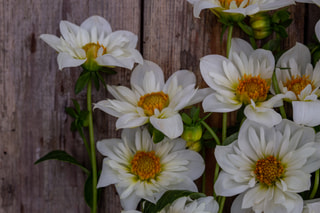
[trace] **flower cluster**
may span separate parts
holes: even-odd
[[[250,33],[251,44],[241,38],[232,38],[232,27],[238,25],[244,30],[244,19],[249,18],[269,18],[264,12],[295,4],[292,0],[187,0],[194,6],[194,16],[198,18],[202,9],[210,9],[229,29],[227,45],[227,56],[215,55],[208,55],[201,58],[199,67],[201,75],[208,87],[201,89],[197,87],[195,74],[187,69],[174,72],[166,81],[162,70],[156,63],[143,59],[136,48],[137,36],[127,31],[112,32],[110,25],[104,18],[97,16],[90,17],[79,26],[66,21],[60,23],[61,38],[49,34],[40,35],[42,39],[57,51],[59,68],[81,66],[84,70],[78,81],[78,86],[88,84],[88,111],[81,111],[76,103],[76,111],[68,110],[69,114],[78,120],[74,125],[84,139],[83,128],[89,125],[90,146],[86,145],[92,164],[92,171],[84,170],[92,175],[92,183],[93,203],[89,203],[92,212],[96,212],[97,189],[114,184],[119,195],[123,213],[210,213],[223,212],[225,198],[235,196],[230,212],[235,213],[244,212],[269,213],[273,212],[292,213],[305,213],[318,211],[320,200],[314,199],[318,191],[320,162],[320,89],[320,59],[313,64],[312,55],[308,47],[299,42],[276,58],[274,49],[258,48],[253,41],[258,34]],[[110,85],[105,85],[107,90],[113,97],[91,104],[91,81],[101,80],[100,70],[122,67],[132,69],[130,87]],[[215,148],[216,167],[214,182],[214,195],[210,196],[198,192],[198,187],[194,181],[203,175],[205,167],[204,158],[197,152],[209,143]],[[121,138],[105,139],[95,142],[93,136],[92,109],[98,109],[117,118],[116,129],[122,129]],[[217,134],[205,121],[211,112],[223,113],[222,131]],[[228,112],[237,112],[240,118],[235,133],[227,134],[226,118]],[[104,157],[101,173],[98,179],[95,157],[95,146]],[[263,30],[268,27],[266,36],[270,35],[272,23],[252,26],[251,30]],[[200,102],[204,112],[209,114],[200,119],[201,113],[193,108],[189,116],[186,112]],[[315,27],[315,35],[320,41],[320,20]],[[318,0],[302,1],[297,2],[320,4]],[[189,143],[201,143],[194,147]],[[139,64],[133,69],[135,62]]]

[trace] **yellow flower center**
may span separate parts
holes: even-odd
[[[240,7],[241,3],[245,0],[219,0],[222,7],[224,7],[226,9],[230,9],[230,6],[233,1],[237,6],[238,7]],[[249,2],[248,0],[248,3],[244,6],[247,6]]]
[[[239,80],[239,84],[236,90],[236,94],[240,101],[245,104],[249,104],[251,103],[251,99],[255,102],[259,101],[263,101],[266,100],[268,91],[270,87],[266,80],[262,79],[260,75],[252,77],[251,75],[246,75],[246,74]]]
[[[268,158],[258,160],[256,164],[256,167],[254,172],[256,176],[256,179],[261,183],[265,184],[269,186],[273,185],[277,179],[281,178],[284,172],[284,168],[280,161],[278,160],[273,156],[266,157]]]
[[[307,85],[311,84],[312,88],[313,89],[314,89],[314,85],[313,87],[311,80],[310,81],[309,76],[306,76],[304,75],[301,77],[297,75],[298,76],[292,76],[292,78],[291,80],[287,79],[288,80],[284,83],[284,87],[287,87],[288,90],[294,92],[296,94],[297,98],[300,93]]]
[[[102,45],[99,44],[99,42],[95,43],[89,43],[82,47],[82,48],[84,51],[85,49],[87,61],[81,66],[87,70],[93,71],[97,71],[102,67],[96,62],[95,58],[96,59],[98,55],[98,52],[100,56],[107,53],[107,49]],[[100,53],[99,52],[99,50],[102,48],[102,53]]]
[[[95,43],[89,43],[82,47],[82,49],[84,49],[86,53],[87,58],[90,59],[95,58],[93,59],[97,58],[98,52],[100,48],[104,48],[103,49],[102,55],[107,53],[107,51],[106,47],[103,47],[105,46],[99,44],[99,42]]]
[[[143,108],[146,115],[151,116],[154,114],[154,110],[157,109],[160,111],[164,108],[168,106],[169,102],[169,96],[161,91],[159,92],[155,92],[149,93],[141,97],[138,103],[138,106]]]
[[[156,175],[160,173],[161,169],[160,158],[156,156],[154,151],[149,152],[139,151],[134,155],[134,156],[131,162],[131,172],[139,177],[140,180],[146,180],[153,179],[157,176]]]

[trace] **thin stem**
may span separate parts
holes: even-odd
[[[227,113],[223,113],[222,128],[222,144],[223,144],[227,136]]]
[[[224,206],[226,198],[225,197],[221,197],[221,199],[219,203],[219,212],[217,213],[222,213],[223,211]]]
[[[92,206],[91,213],[97,213],[97,166],[96,161],[95,144],[94,137],[93,124],[92,107],[91,94],[92,86],[92,82],[91,79],[88,83],[87,90],[87,108],[89,113],[88,117],[89,121],[89,130],[90,148],[91,152],[90,159],[91,157],[92,175],[92,197],[93,201]]]
[[[255,37],[250,37],[250,42],[253,48],[253,49],[257,49],[257,44],[255,39],[253,38]]]
[[[272,78],[272,84],[276,94],[280,94],[281,93],[279,87],[276,75],[276,74],[274,71]],[[283,105],[279,107],[281,115],[283,119],[287,118],[285,110]]]
[[[221,145],[220,139],[219,138],[216,134],[208,124],[202,120],[201,123],[208,131],[214,139],[216,142],[216,144]]]
[[[232,25],[228,27],[230,28],[228,30],[227,45],[227,57],[229,57],[230,50],[231,46],[232,37],[233,29],[233,25]]]
[[[313,189],[311,193],[309,198],[312,199],[314,198],[318,190],[319,184],[319,172],[320,170],[318,170],[315,172],[315,176]]]

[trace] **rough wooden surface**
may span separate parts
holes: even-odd
[[[76,0],[16,0],[14,1],[0,1],[0,115],[0,213],[81,212],[90,212],[83,199],[83,185],[86,177],[81,170],[69,164],[53,161],[49,161],[34,166],[34,162],[41,156],[55,149],[62,149],[73,155],[81,162],[89,166],[89,162],[80,137],[69,130],[71,120],[65,113],[64,108],[72,105],[71,99],[76,99],[85,107],[85,93],[74,94],[74,85],[81,69],[75,68],[58,71],[55,51],[39,39],[39,35],[45,33],[60,35],[59,28],[60,19],[79,24],[88,17],[95,14],[105,17],[110,23],[114,30],[124,29],[136,33],[139,37],[139,48],[145,58],[158,63],[167,77],[178,69],[189,69],[196,73],[199,85],[205,86],[199,71],[199,59],[208,54],[225,54],[226,36],[220,42],[221,25],[209,11],[202,11],[200,20],[193,17],[192,6],[185,0],[84,0],[80,1]],[[286,40],[285,47],[292,47],[296,41],[307,43],[311,39],[316,21],[320,19],[320,9],[313,5],[298,4],[289,8],[295,21],[289,29],[290,38]],[[118,137],[120,132],[115,131],[115,119],[98,110],[94,112],[95,139]],[[116,213],[120,212],[119,200],[113,186],[105,188],[100,204],[100,212]],[[130,78],[130,70],[118,69],[118,74],[108,78],[107,83],[127,86]],[[213,173],[212,163],[213,159],[212,152],[208,151],[206,173],[209,180]],[[99,101],[109,95],[101,89],[99,93],[94,90],[93,102]],[[216,126],[222,118],[218,115],[211,118],[211,123]],[[235,35],[248,39],[239,30],[235,30]],[[212,183],[208,182],[207,193],[211,193]],[[97,160],[101,162],[101,154]]]

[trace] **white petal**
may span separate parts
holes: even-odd
[[[157,118],[153,117],[150,118],[150,122],[153,126],[171,139],[179,137],[182,134],[183,130],[183,123],[180,115],[178,114],[168,118],[162,119]]]
[[[320,42],[320,19],[316,24],[315,28],[315,32],[318,39]],[[320,0],[318,3],[319,7],[320,5]]]
[[[149,118],[147,117],[142,117],[136,113],[127,113],[123,115],[119,117],[119,118],[116,122],[116,127],[117,129],[126,128],[133,128],[141,126],[147,123]]]
[[[195,1],[193,13],[196,18],[200,18],[199,16],[200,12],[204,9],[211,8],[219,7],[217,5],[211,2],[207,1],[197,1],[196,3]]]
[[[153,62],[145,60],[142,65],[138,65],[132,72],[130,81],[131,85],[136,85],[140,87],[140,88],[144,88],[144,81],[148,81],[148,79],[145,79],[146,72],[152,72],[155,77],[157,85],[154,85],[154,87],[158,87],[159,90],[158,91],[162,89],[164,85],[164,77],[162,69],[156,64]]]
[[[320,101],[311,101],[307,102],[301,101],[294,101],[292,102],[293,112],[293,119],[297,124],[301,124],[313,127],[314,126],[316,126],[320,124]]]
[[[118,177],[115,173],[113,169],[110,168],[107,162],[108,160],[108,158],[103,159],[102,170],[98,181],[97,188],[104,187],[108,186],[109,185],[117,183],[119,181]]]
[[[202,174],[205,168],[204,160],[203,159],[199,153],[193,151],[187,150],[181,150],[183,151],[178,151],[177,154],[176,158],[180,158],[186,160],[190,161],[189,162],[187,166],[188,168],[188,170],[184,172],[182,172],[182,175],[184,175],[194,180],[200,177]]]
[[[271,127],[281,122],[282,118],[281,115],[274,110],[269,108],[259,107],[252,107],[252,105],[247,105],[245,108],[244,113],[248,119],[267,126],[267,127]]]
[[[235,52],[236,53],[239,55],[241,52],[245,53],[246,56],[250,56],[254,50],[253,49],[251,45],[246,41],[242,39],[238,38],[232,38],[230,52],[231,53]],[[232,60],[232,54],[228,57]]]
[[[49,34],[42,34],[41,36],[40,34],[40,39],[41,39],[47,43],[48,45],[57,51],[60,52],[61,50],[60,45],[61,47],[61,41],[57,36]]]
[[[217,195],[226,196],[233,196],[243,192],[249,188],[249,185],[246,183],[241,183],[235,182],[232,175],[228,174],[223,171],[221,171],[215,184],[214,185],[214,189]]]
[[[292,60],[296,61],[296,63],[300,66],[303,71],[306,69],[307,64],[311,62],[311,55],[309,50],[306,46],[302,44],[297,42],[295,46],[284,53],[279,59],[277,63],[277,67],[282,67],[280,66],[288,67],[289,65],[289,61]]]
[[[100,16],[92,16],[88,18],[79,26],[82,28],[88,31],[88,32],[92,31],[90,30],[95,27],[97,30],[98,35],[103,34],[106,36],[112,32],[111,26],[110,26],[109,22],[102,17]]]
[[[75,67],[79,66],[84,63],[87,59],[79,59],[73,58],[70,54],[63,52],[62,52],[58,54],[57,60],[59,67],[60,71],[61,70],[66,67]]]
[[[218,94],[214,93],[209,95],[203,100],[202,105],[205,112],[230,112],[234,111],[238,109],[242,106],[242,103],[235,104],[229,103],[224,103],[217,99],[216,95]]]
[[[231,213],[254,213],[251,208],[247,208],[247,209],[242,208],[243,196],[244,198],[245,193],[241,193],[243,194],[238,195],[234,201],[233,202],[231,208]]]

